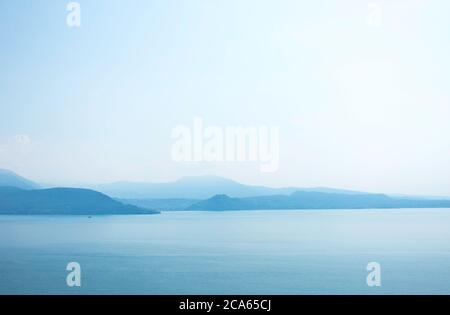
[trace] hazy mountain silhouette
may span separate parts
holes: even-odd
[[[69,188],[35,189],[36,184],[10,171],[0,169],[0,185],[13,187],[0,187],[0,214],[130,214],[153,213],[158,211],[211,210],[293,209],[348,209],[371,208],[419,208],[450,207],[450,199],[424,198],[403,196],[394,196],[328,188],[297,188],[293,187],[275,188],[247,185],[228,179],[216,176],[198,176],[184,177],[174,182],[166,183],[137,183],[123,182],[92,186],[101,192],[88,189]],[[117,197],[113,199],[106,195]]]
[[[188,177],[184,177],[174,182],[164,183],[143,183],[121,182],[91,186],[89,187],[114,197],[129,199],[172,199],[176,198],[187,199],[206,199],[218,194],[225,194],[232,197],[247,197],[282,194],[287,195],[299,190],[304,191],[330,192],[352,194],[360,194],[361,192],[346,190],[327,188],[300,188],[296,187],[276,188],[261,186],[247,185],[228,179],[216,176],[192,176]]]
[[[10,170],[0,169],[0,187],[4,186],[21,188],[22,189],[38,189],[39,185],[25,178],[18,175]]]
[[[280,209],[358,209],[381,208],[445,208],[450,207],[450,200],[436,200],[395,198],[382,194],[353,194],[333,193],[313,192],[300,191],[287,195],[277,195],[253,197],[241,198],[233,198],[226,195],[217,195],[194,204],[187,208],[187,210],[208,210],[213,211],[236,210],[257,210]]]
[[[159,212],[137,207],[133,205],[125,205],[101,193],[91,190],[86,189],[64,188],[59,188],[36,190],[25,190],[13,187],[0,187],[0,214],[69,214],[73,215],[116,214],[151,214]]]

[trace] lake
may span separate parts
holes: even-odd
[[[160,215],[136,216],[13,216],[0,216],[0,294],[387,294],[450,294],[450,209],[396,209],[392,210],[297,210],[210,212],[165,212]],[[66,283],[66,264],[77,261],[81,267],[81,287],[68,287]],[[381,287],[369,287],[366,282],[368,262],[378,262],[381,267]]]

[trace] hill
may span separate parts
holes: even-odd
[[[445,208],[450,207],[450,200],[433,200],[419,199],[393,198],[383,194],[346,194],[298,191],[288,195],[277,195],[241,198],[233,198],[226,195],[218,195],[191,205],[187,210],[208,210],[213,211],[236,210],[258,210],[281,209],[358,209],[381,208]]]
[[[0,214],[22,214],[39,215],[43,214],[72,215],[100,215],[123,214],[155,214],[159,212],[140,208],[136,206],[123,204],[101,193],[91,190],[86,189],[64,188],[59,188],[36,190],[25,190],[14,187],[0,187]]]

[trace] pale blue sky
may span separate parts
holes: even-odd
[[[66,24],[66,1],[21,1],[0,2],[0,168],[8,168],[39,181],[59,183],[124,181],[169,181],[185,175],[215,174],[232,178],[246,183],[276,186],[327,186],[394,193],[450,195],[450,1],[391,1],[263,1],[259,0],[155,1],[81,1],[81,28],[69,28]],[[280,127],[280,169],[274,173],[260,173],[258,163],[177,163],[171,160],[171,129],[180,124],[191,125],[195,116],[201,116],[207,124],[224,126],[240,124],[245,126],[276,125]],[[381,24],[377,26],[367,24],[370,2],[378,4],[381,9]]]

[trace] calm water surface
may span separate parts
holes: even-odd
[[[160,215],[144,216],[94,216],[90,218],[83,216],[0,216],[0,294],[7,294],[187,294],[347,294],[351,293],[362,294],[392,293],[399,294],[450,294],[450,209],[399,209],[395,210],[299,210],[277,211],[203,212],[167,212]],[[70,289],[66,284],[66,264],[73,261],[79,262],[82,269],[82,287]],[[382,269],[382,287],[367,287],[367,262],[380,262]]]

